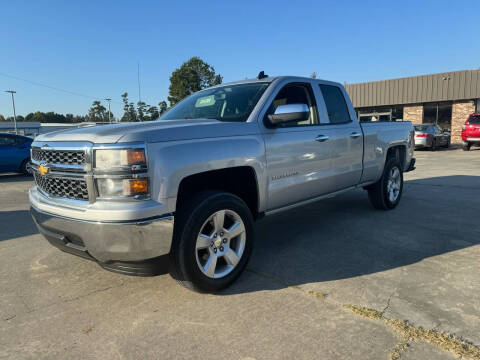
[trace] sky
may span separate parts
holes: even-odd
[[[239,1],[81,1],[15,1],[0,2],[0,115],[13,116],[11,97],[3,90],[15,90],[17,116],[39,111],[85,115],[94,99],[112,98],[112,112],[119,118],[123,113],[120,94],[128,91],[130,100],[138,102],[137,63],[140,67],[141,100],[152,106],[168,97],[169,77],[173,71],[192,56],[199,56],[223,76],[224,82],[254,77],[263,69],[266,74],[309,76],[313,71],[322,79],[351,83],[476,68],[480,67],[480,33],[479,29],[480,1],[280,1],[245,0]]]

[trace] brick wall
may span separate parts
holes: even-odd
[[[473,100],[468,101],[458,101],[453,103],[452,108],[451,136],[451,143],[461,143],[461,133],[462,127],[467,119],[468,115],[469,115],[475,111],[475,104]]]
[[[417,105],[419,104],[415,105],[405,105],[403,109],[403,120],[406,121],[410,121],[414,124],[421,124],[423,119],[423,105]]]

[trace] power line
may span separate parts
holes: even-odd
[[[23,81],[30,84],[47,88],[57,91],[66,93],[72,95],[91,99],[96,100],[102,100],[100,99],[102,98],[93,96],[87,95],[77,92],[64,89],[52,86],[34,81],[29,80],[15,76],[7,74],[0,72],[0,75],[6,77],[18,80]],[[123,103],[113,100],[112,99],[113,102],[118,104],[122,104]]]

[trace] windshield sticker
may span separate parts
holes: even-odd
[[[197,108],[202,107],[211,106],[215,104],[215,99],[213,95],[209,95],[211,96],[202,97],[196,100],[195,107]]]

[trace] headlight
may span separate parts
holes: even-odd
[[[127,179],[105,178],[97,178],[97,186],[99,197],[106,198],[110,198],[144,196],[148,194],[148,178],[136,179]]]
[[[99,149],[95,151],[95,168],[103,169],[107,169],[123,167],[135,165],[146,165],[146,158],[144,149]]]
[[[135,147],[133,148],[118,149],[112,148],[102,148],[94,150],[94,175],[98,197],[105,199],[114,199],[131,200],[149,199],[150,194],[146,153],[145,148],[141,147]]]

